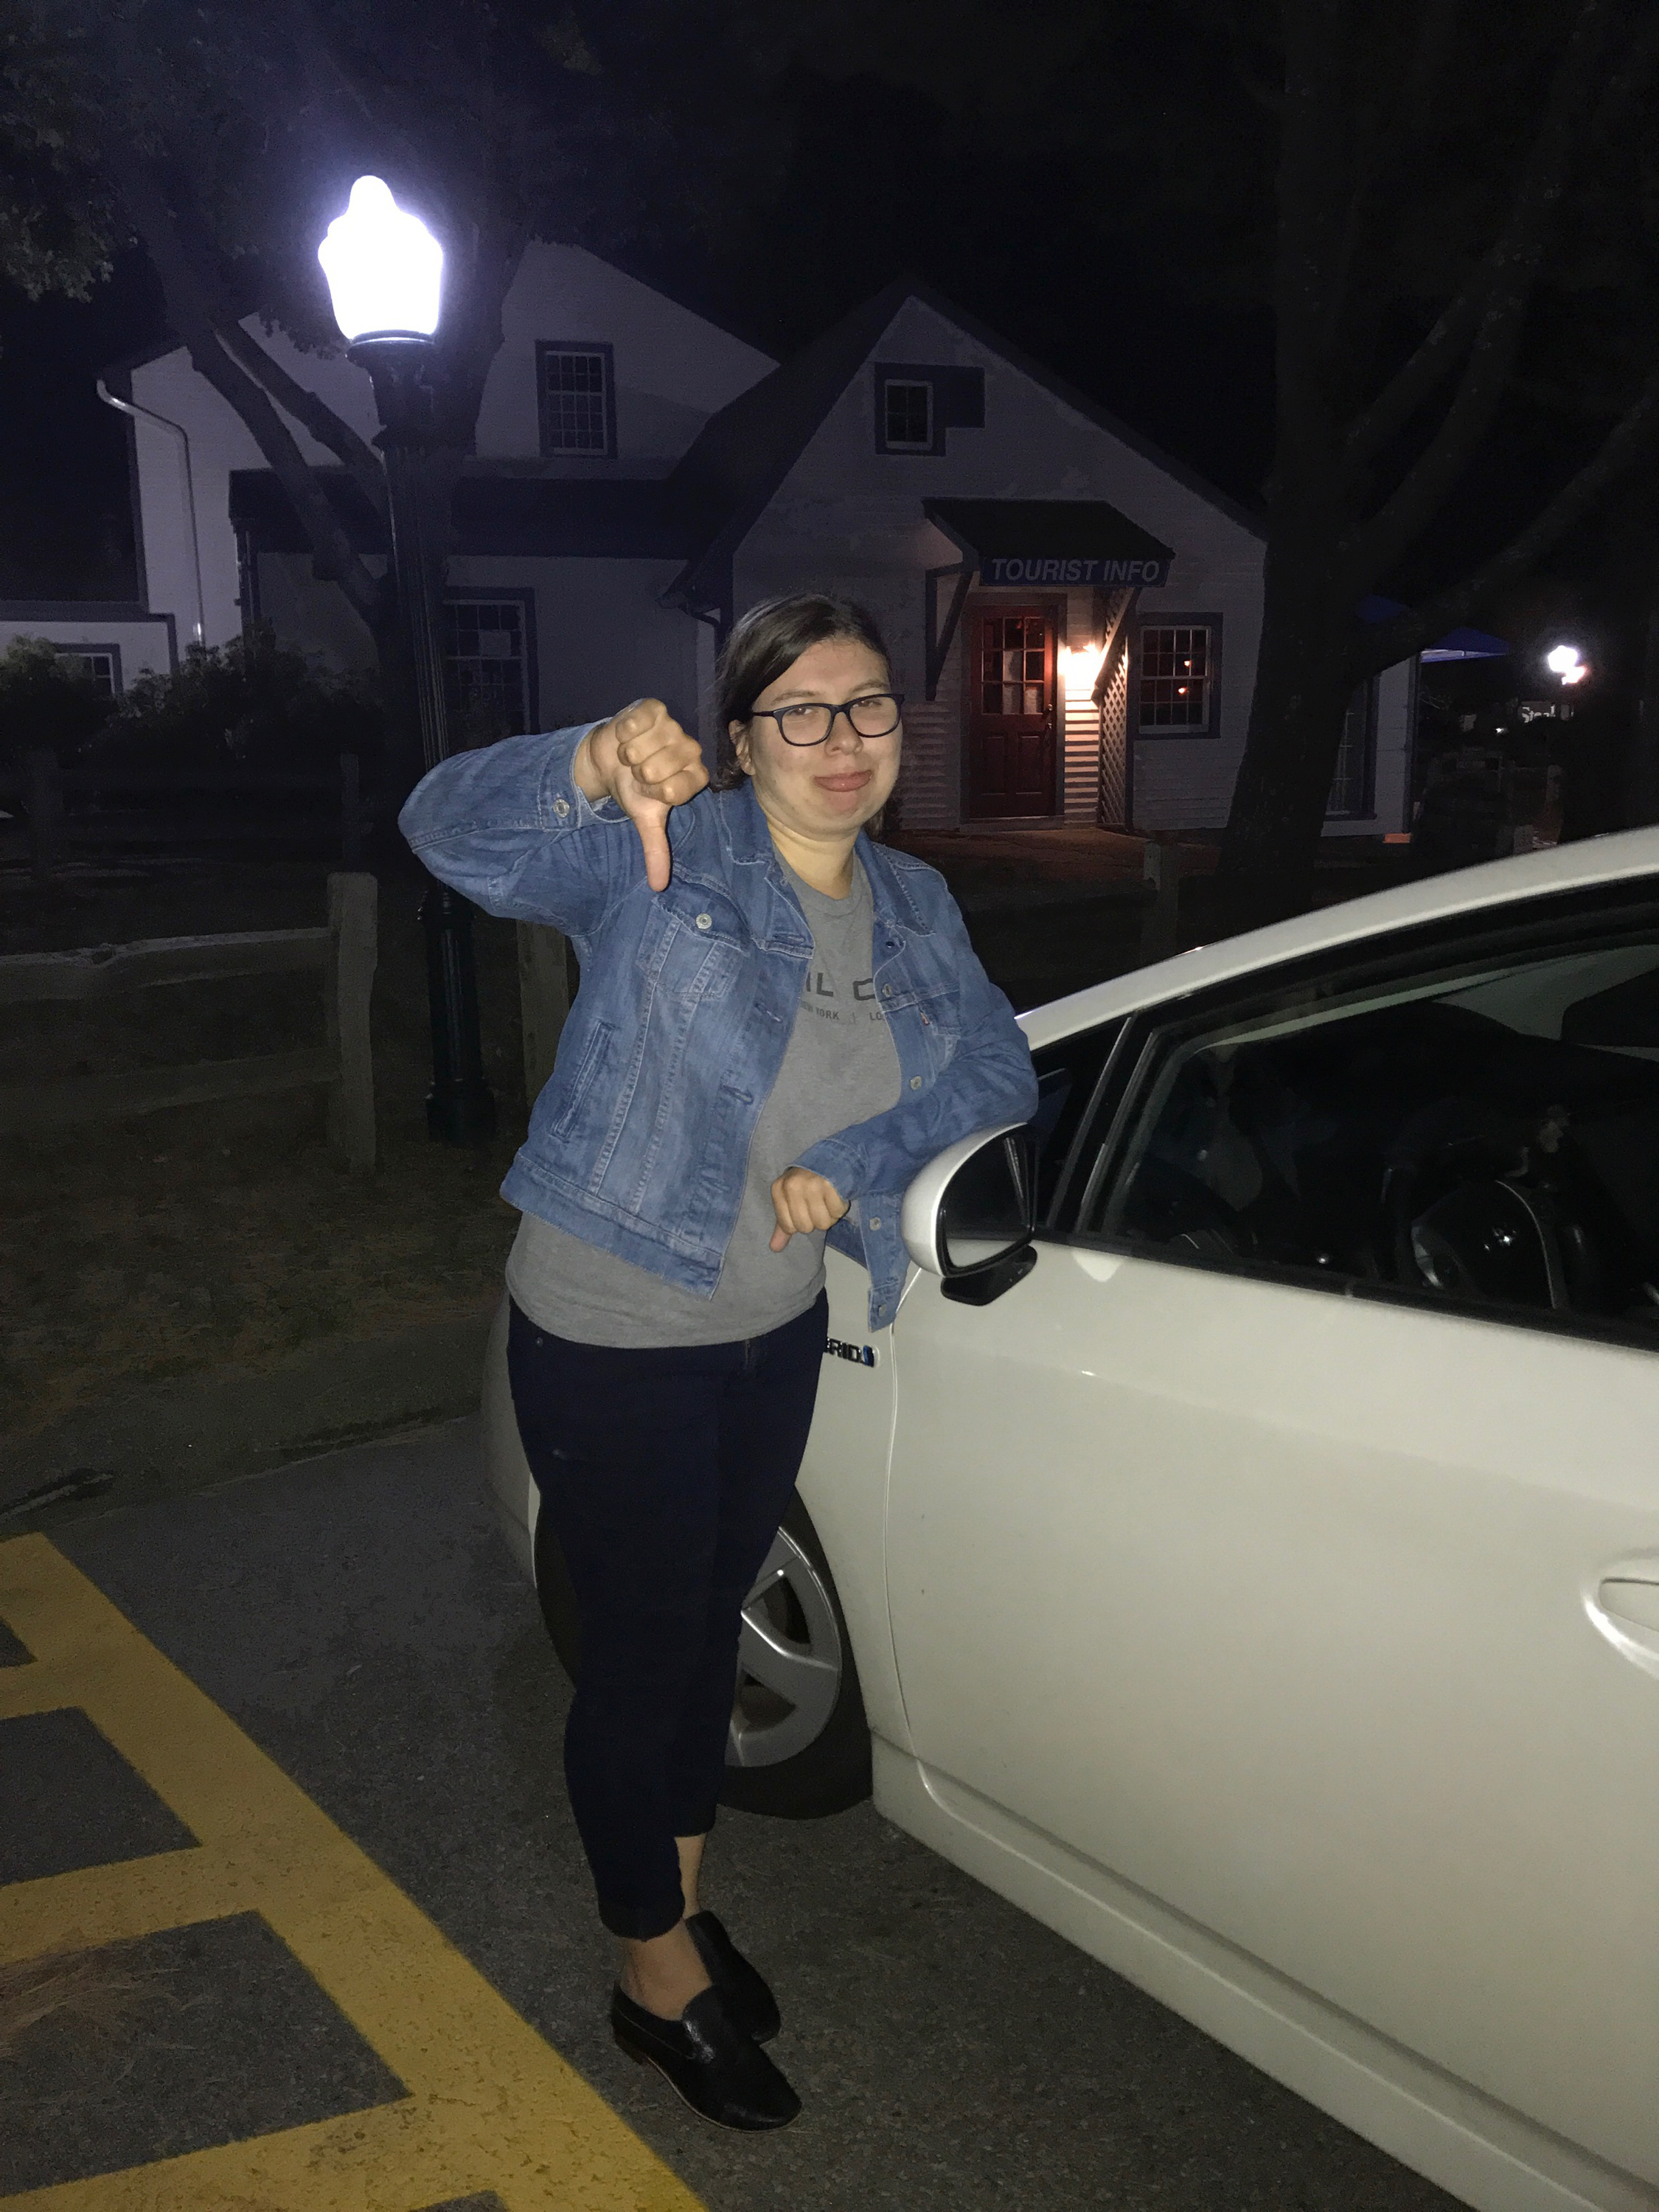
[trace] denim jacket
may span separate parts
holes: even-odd
[[[713,1294],[740,1206],[751,1134],[788,1046],[812,950],[812,935],[778,860],[753,789],[703,793],[669,815],[672,880],[660,895],[647,886],[638,833],[613,800],[590,803],[570,773],[587,725],[512,738],[452,757],[427,773],[401,810],[398,827],[427,869],[492,915],[556,926],[576,945],[582,984],[560,1038],[554,1072],[533,1106],[528,1135],[501,1188],[508,1202],[693,1291]],[[896,1045],[902,1088],[897,1104],[805,1150],[798,1164],[824,1176],[851,1206],[829,1240],[869,1269],[871,1329],[891,1323],[908,1266],[898,1218],[904,1188],[931,1157],[975,1129],[1030,1117],[1037,1100],[1030,1050],[1006,996],[988,980],[941,876],[925,863],[860,836],[858,848],[873,896],[873,978]]]

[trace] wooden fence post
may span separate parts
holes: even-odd
[[[1150,837],[1144,848],[1143,877],[1154,889],[1143,910],[1139,951],[1140,965],[1149,964],[1172,956],[1179,948],[1180,851],[1176,844]]]
[[[27,805],[32,841],[33,876],[38,884],[49,880],[58,860],[62,836],[64,817],[62,779],[56,753],[50,748],[31,749],[27,755]]]
[[[570,1005],[567,940],[562,933],[549,926],[520,921],[517,926],[525,1079],[527,1108],[532,1108],[553,1069],[557,1044]]]
[[[330,951],[325,988],[328,1045],[338,1058],[338,1074],[330,1093],[326,1133],[331,1147],[354,1173],[373,1175],[376,1163],[376,1136],[370,1016],[372,984],[377,961],[377,879],[372,873],[331,872],[327,879]]]

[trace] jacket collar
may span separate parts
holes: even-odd
[[[750,781],[746,778],[738,789],[717,794],[720,838],[733,872],[732,884],[758,939],[781,949],[810,949],[810,929],[802,939],[805,920],[785,874]],[[876,924],[928,934],[929,926],[888,853],[861,831],[855,847],[871,887]]]

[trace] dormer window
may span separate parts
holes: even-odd
[[[946,432],[954,429],[982,428],[985,417],[984,371],[954,365],[875,362],[875,445],[878,453],[940,456],[946,452]]]
[[[544,456],[616,458],[613,350],[608,343],[544,341],[537,348],[541,446]]]
[[[885,443],[888,451],[905,450],[931,452],[933,441],[933,389],[931,383],[890,378],[884,385]]]

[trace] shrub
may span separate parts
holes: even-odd
[[[30,750],[50,749],[63,761],[85,745],[106,725],[115,703],[100,690],[87,668],[66,650],[43,638],[20,635],[0,657],[0,768],[14,772],[21,769]]]
[[[244,636],[220,647],[191,647],[179,669],[167,675],[145,675],[131,685],[90,752],[92,764],[105,769],[180,769],[240,764],[256,769],[331,771],[340,752],[357,751],[368,765],[377,758],[381,743],[381,712],[368,686],[356,679],[339,677],[278,642],[269,625],[256,625]]]

